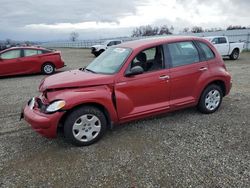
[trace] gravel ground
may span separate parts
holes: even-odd
[[[0,187],[219,187],[249,187],[250,183],[250,66],[250,53],[243,53],[238,61],[224,60],[233,77],[233,87],[229,96],[225,97],[221,107],[216,113],[209,115],[200,114],[193,108],[179,111],[153,118],[134,122],[120,126],[109,132],[97,143],[88,147],[75,147],[64,142],[62,137],[52,140],[44,138],[37,134],[23,121],[19,121],[20,108],[26,103],[29,98],[38,94],[37,89],[39,83],[43,75],[33,75],[4,78],[0,80]],[[77,49],[61,49],[67,66],[62,71],[81,67],[89,63],[93,58],[89,50]]]

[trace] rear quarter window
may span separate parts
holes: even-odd
[[[53,51],[49,50],[41,50],[42,54],[51,53]]]

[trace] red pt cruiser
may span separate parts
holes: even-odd
[[[56,137],[58,127],[62,127],[67,140],[76,145],[80,146],[89,145],[100,139],[107,129],[115,125],[133,120],[188,107],[197,106],[202,113],[213,113],[219,108],[223,97],[229,93],[231,86],[231,78],[220,55],[216,50],[211,43],[201,38],[191,37],[173,37],[169,38],[163,38],[140,40],[121,44],[107,50],[97,58],[84,69],[69,71],[48,77],[41,81],[39,88],[41,96],[32,98],[24,108],[24,118],[32,127],[36,131],[46,137],[51,138]]]

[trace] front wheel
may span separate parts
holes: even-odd
[[[200,98],[200,100],[198,106],[198,110],[203,113],[207,114],[215,112],[220,106],[222,101],[223,96],[221,88],[217,85],[209,85],[203,92]]]
[[[64,134],[67,140],[71,143],[77,146],[85,146],[90,145],[97,141],[102,137],[106,130],[107,124],[106,118],[102,111],[101,111],[97,108],[90,106],[84,106],[71,112],[69,115],[66,119],[64,126]]]

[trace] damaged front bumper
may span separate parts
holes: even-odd
[[[20,118],[20,119],[24,118],[25,121],[29,123],[34,130],[43,136],[49,138],[55,138],[57,135],[57,129],[59,122],[61,118],[65,112],[56,112],[51,114],[47,114],[43,112],[43,109],[39,108],[39,106],[37,100],[40,100],[37,98],[32,98],[26,105],[22,111]]]

